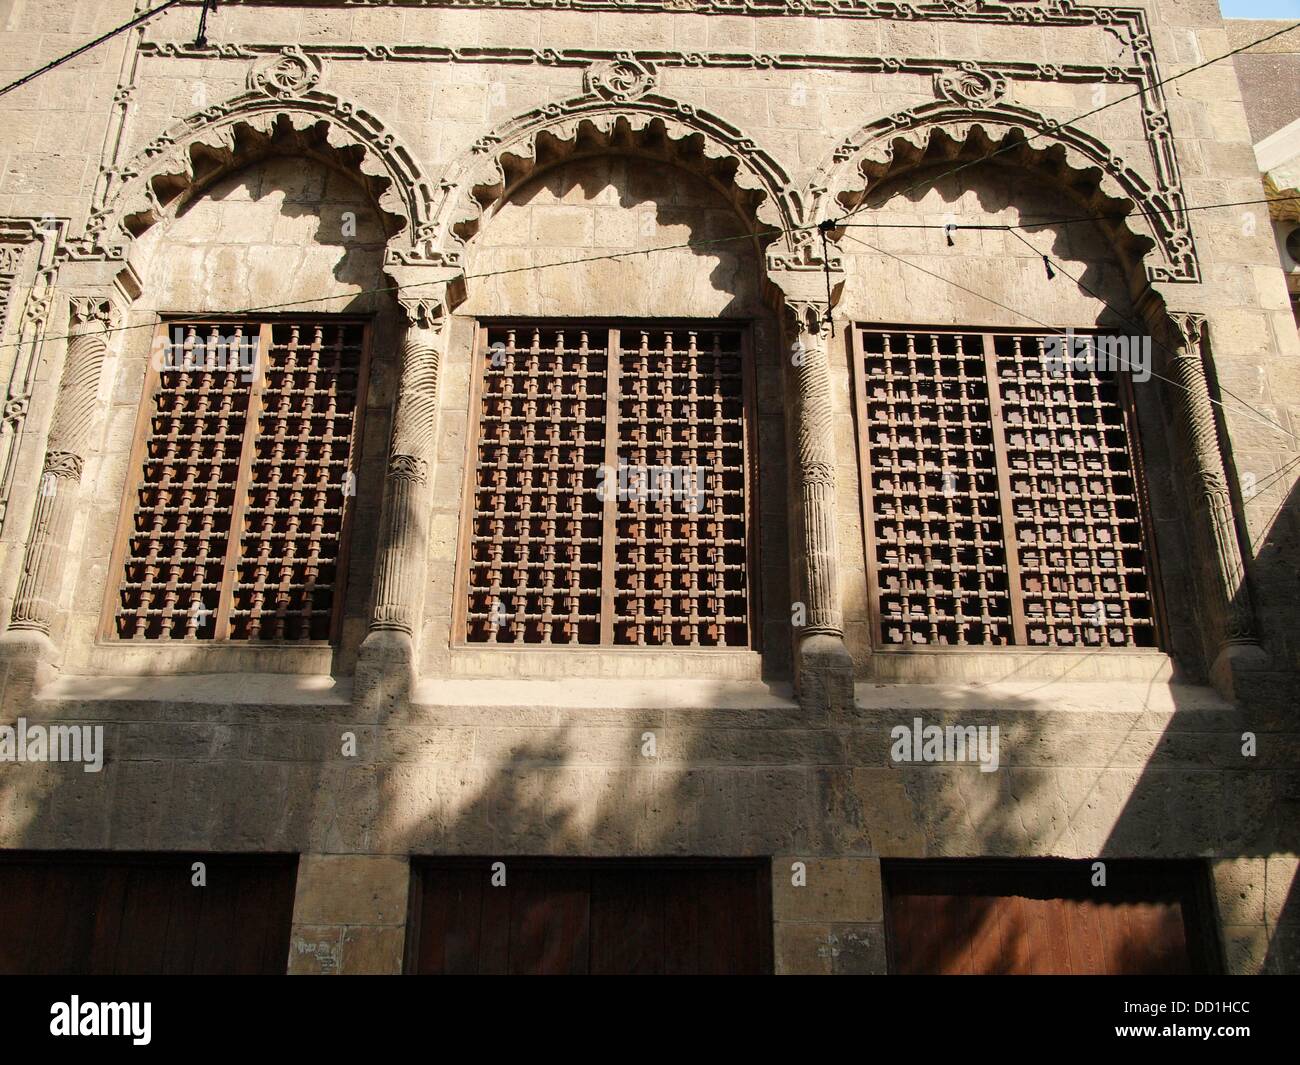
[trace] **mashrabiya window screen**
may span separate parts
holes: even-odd
[[[165,323],[159,328],[145,401],[147,417],[131,468],[142,472],[118,552],[122,583],[108,623],[109,634],[132,640],[326,641],[335,638],[347,555],[347,526],[355,485],[368,356],[366,329],[361,322],[327,319],[311,321]]]
[[[481,328],[477,362],[479,397],[462,560],[461,638],[470,643],[716,647],[746,647],[750,641],[750,573],[746,333],[737,329],[529,324]]]
[[[1127,383],[1114,374],[1068,369],[1056,377],[1044,355],[1051,334],[915,331],[857,327],[853,336],[867,550],[877,639],[882,646],[1153,647],[1157,642],[1150,564],[1145,545],[1142,487]]]

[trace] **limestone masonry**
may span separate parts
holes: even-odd
[[[1235,60],[1210,61],[1286,24],[1222,21],[1216,0],[932,0],[355,0],[222,0],[196,41],[200,3],[182,3],[0,98],[0,726],[98,737],[99,772],[68,758],[0,757],[0,863],[8,853],[297,855],[287,972],[399,972],[423,963],[411,902],[438,859],[762,859],[770,967],[781,973],[885,973],[913,964],[897,905],[914,860],[979,859],[1031,877],[1046,858],[1149,862],[1205,882],[1208,965],[1233,973],[1300,972],[1300,523],[1300,338],[1291,300],[1300,289],[1298,30]],[[11,82],[152,6],[127,0],[0,0],[0,81]],[[1131,338],[1149,374],[1072,364],[1046,372],[1037,346],[1066,331]]]

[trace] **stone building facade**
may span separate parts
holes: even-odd
[[[771,962],[777,972],[881,972],[902,966],[888,878],[907,861],[986,858],[1029,875],[1041,860],[1193,862],[1206,884],[1216,965],[1241,973],[1299,970],[1296,499],[1300,350],[1233,62],[1205,63],[1233,47],[1214,0],[1133,0],[1105,7],[1066,0],[360,0],[356,2],[222,0],[196,40],[199,5],[181,4],[0,99],[0,376],[7,385],[0,449],[1,722],[104,726],[103,772],[53,762],[0,764],[0,848],[22,853],[296,854],[288,971],[397,972],[410,963],[412,868],[441,857],[761,859],[770,872]],[[654,592],[587,589],[585,572],[654,572],[654,519],[555,489],[555,434],[646,421],[647,360],[722,328],[737,357],[689,356],[691,397],[739,364],[733,449],[712,543],[655,572],[686,613],[663,626],[644,617]],[[1011,402],[1050,384],[1017,352],[1065,329],[1147,338],[1152,363],[1109,401],[1062,400],[1069,430],[1042,444]],[[240,331],[260,359],[298,358],[313,327],[353,360],[346,444],[324,443],[316,376],[184,372],[167,363],[193,328]],[[0,6],[6,82],[134,16],[132,0],[5,0]],[[539,427],[536,482],[551,485],[533,559],[518,563],[529,511],[497,440],[577,380],[595,398]],[[999,767],[897,760],[896,728],[922,722],[999,729]],[[300,541],[335,568],[328,601],[281,576],[296,621],[275,612],[276,581]],[[1074,518],[1060,517],[1092,452],[1131,459]],[[1062,536],[1103,558],[1136,551],[1120,587],[1055,552]],[[926,437],[917,398],[938,379],[961,412]],[[299,478],[320,477],[316,509],[274,494],[295,446]],[[596,464],[652,451],[632,430],[595,440]],[[546,347],[582,348],[578,369],[546,377]],[[900,488],[933,451],[950,481]],[[208,442],[180,476],[176,437],[187,432]],[[617,347],[629,383],[620,394],[598,369]],[[564,553],[592,516],[591,560]]]

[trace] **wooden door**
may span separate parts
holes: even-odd
[[[1105,861],[1106,886],[1093,886],[1093,862],[1030,859],[995,863],[979,861],[901,861],[884,863],[890,971],[905,974],[1165,974],[1214,972],[1219,968],[1210,921],[1204,868],[1193,862]]]
[[[287,965],[297,862],[296,856],[41,854],[0,854],[0,974],[54,975],[225,974],[284,974]],[[197,860],[205,864],[206,886],[194,886],[192,866]]]
[[[764,973],[772,969],[770,876],[766,861],[503,859],[505,884],[493,886],[493,858],[420,862],[408,941],[408,971],[419,973],[610,974]]]

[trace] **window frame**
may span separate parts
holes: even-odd
[[[762,636],[760,593],[760,563],[757,388],[752,321],[748,319],[715,319],[616,317],[488,316],[474,318],[469,357],[469,404],[460,501],[449,647],[455,650],[474,651],[653,654],[683,652],[717,654],[761,652]],[[614,526],[617,498],[606,499],[602,523],[601,640],[594,643],[511,642],[471,642],[468,638],[468,603],[472,528],[475,514],[476,471],[484,385],[482,363],[490,329],[507,328],[605,329],[610,358],[621,351],[621,331],[628,329],[733,331],[739,335],[742,375],[742,403],[745,485],[746,605],[748,640],[742,645],[697,646],[667,643],[643,646],[613,643],[613,583],[606,587],[605,576],[613,570],[616,536],[603,538]],[[606,464],[616,464],[619,391],[610,387],[606,393]]]
[[[1036,645],[1025,641],[1024,592],[1019,583],[1019,561],[1014,538],[1015,523],[1010,489],[1001,398],[996,389],[994,337],[1064,335],[1069,328],[1078,336],[1106,336],[1112,330],[1066,326],[1002,327],[862,322],[855,319],[845,327],[845,346],[851,367],[851,402],[855,427],[860,516],[867,582],[868,619],[872,653],[903,654],[978,654],[1055,653],[1081,655],[1103,652],[1109,655],[1145,655],[1168,652],[1169,630],[1164,605],[1137,408],[1130,374],[1117,372],[1124,430],[1132,466],[1151,612],[1151,625],[1154,641],[1151,646],[1090,646]],[[990,433],[995,458],[1004,549],[1007,553],[1010,619],[1014,643],[1001,644],[901,644],[884,642],[880,604],[881,599],[874,524],[874,494],[868,429],[864,351],[860,339],[862,332],[892,332],[932,335],[980,335],[984,345]]]
[[[253,456],[274,326],[297,323],[321,323],[361,326],[362,338],[353,418],[350,470],[359,477],[363,447],[374,328],[373,316],[350,314],[255,314],[162,312],[151,332],[146,367],[119,506],[119,513],[106,576],[97,643],[120,647],[157,647],[178,646],[244,650],[267,648],[304,650],[337,647],[341,638],[351,556],[351,540],[356,494],[346,498],[341,522],[329,632],[327,639],[233,639],[228,634],[242,535],[238,527],[246,512]],[[258,377],[251,383],[244,436],[242,440],[228,548],[222,571],[222,583],[212,638],[169,637],[146,639],[123,638],[116,630],[117,611],[144,465],[150,422],[154,416],[162,372],[152,354],[172,326],[194,324],[241,324],[258,329]]]

